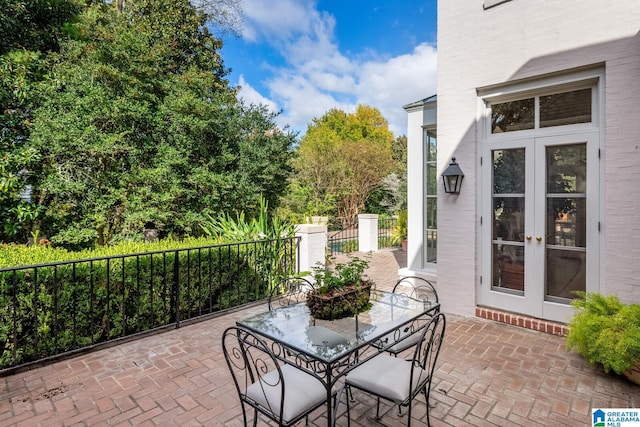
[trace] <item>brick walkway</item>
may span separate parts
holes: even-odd
[[[235,389],[231,382],[221,350],[220,340],[222,331],[239,319],[267,309],[264,303],[208,320],[0,379],[0,425],[43,426],[94,425],[173,425],[242,426],[242,418]],[[590,367],[580,356],[566,352],[564,338],[481,319],[448,316],[448,325],[432,391],[432,426],[591,426],[591,408],[640,408],[640,388],[621,378]],[[351,409],[355,425],[364,426],[376,425],[397,426],[406,424],[406,419],[396,417],[396,408],[387,405],[381,422],[375,421],[375,401],[361,393],[353,392],[357,402]],[[391,286],[404,259],[401,251],[382,250],[374,255],[369,272],[380,288]],[[414,409],[414,416],[424,425],[425,404],[423,399]],[[310,425],[325,425],[323,414],[321,410],[313,414]],[[337,425],[346,425],[346,417],[340,417]]]

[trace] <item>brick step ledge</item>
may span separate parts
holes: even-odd
[[[476,306],[475,311],[476,317],[482,318],[525,328],[555,335],[566,336],[568,332],[568,325],[561,323],[545,320],[514,313],[480,306]]]

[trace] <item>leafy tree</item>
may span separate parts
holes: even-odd
[[[403,135],[396,138],[392,145],[393,157],[397,164],[397,168],[383,179],[381,185],[370,193],[366,202],[366,212],[370,213],[385,214],[396,214],[407,208],[407,137]]]
[[[38,51],[43,52],[58,51],[60,42],[64,37],[64,26],[82,10],[82,2],[78,0],[0,0],[0,37],[0,55],[16,50]]]
[[[77,38],[65,44],[51,76],[43,90],[45,101],[36,113],[31,145],[41,154],[41,167],[35,190],[40,204],[46,209],[42,225],[54,243],[85,246],[141,237],[143,228],[153,226],[175,235],[197,234],[204,214],[222,211],[258,212],[261,194],[273,206],[285,188],[289,170],[287,166],[295,136],[289,132],[276,129],[273,115],[260,106],[246,106],[237,100],[225,77],[227,73],[220,55],[221,42],[207,31],[207,16],[186,0],[142,0],[129,3],[119,12],[106,4],[91,4],[73,30]]]
[[[192,0],[192,4],[204,11],[210,18],[210,24],[216,34],[229,34],[240,35],[242,27],[242,0]]]
[[[38,228],[37,221],[40,210],[37,205],[28,202],[28,190],[34,181],[34,175],[30,172],[39,163],[39,153],[28,145],[34,109],[38,106],[40,99],[37,85],[46,75],[48,68],[48,58],[51,53],[58,51],[68,25],[81,10],[82,3],[75,0],[0,0],[0,92],[0,241],[26,241],[30,231]]]
[[[335,214],[350,223],[361,210],[372,191],[380,186],[383,180],[396,166],[392,151],[393,134],[388,128],[388,123],[376,108],[360,104],[352,115],[334,108],[320,118],[314,119],[300,143],[296,163],[296,180],[290,188],[306,189],[297,193],[306,198],[306,212],[311,213]]]

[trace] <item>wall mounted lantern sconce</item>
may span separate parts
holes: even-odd
[[[455,157],[453,157],[449,165],[442,174],[444,189],[445,193],[452,194],[459,194],[461,188],[461,184],[464,177],[464,174],[456,161]]]

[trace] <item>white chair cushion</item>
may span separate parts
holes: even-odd
[[[410,396],[409,382],[411,374],[412,362],[386,354],[380,354],[352,370],[346,375],[346,383],[362,389],[398,402],[404,401]],[[413,372],[413,387],[416,387],[427,378],[427,373],[417,365]]]
[[[323,384],[316,378],[290,365],[283,365],[281,369],[284,380],[285,399],[282,417],[284,421],[288,422],[327,399],[327,393]],[[272,370],[246,389],[246,396],[278,415],[280,407],[282,392],[282,384],[278,382],[278,370]]]

